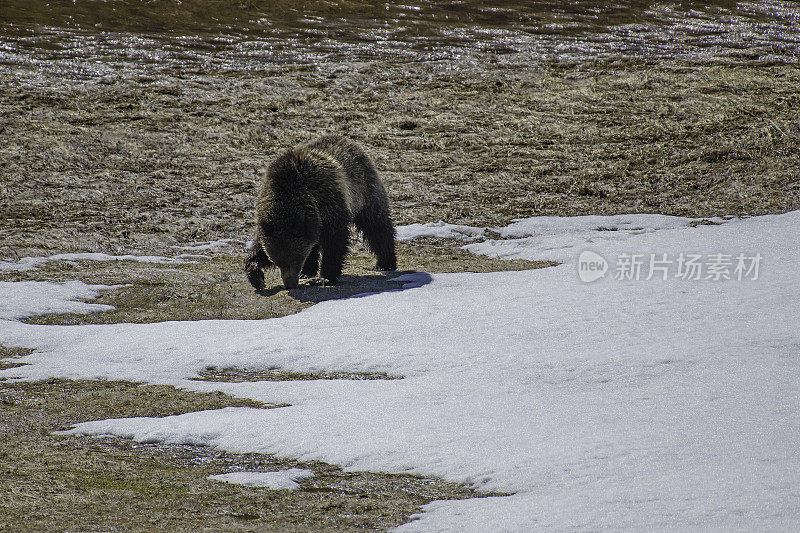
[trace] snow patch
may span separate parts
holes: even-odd
[[[48,258],[40,257],[24,257],[15,262],[10,260],[0,260],[0,272],[7,271],[26,271],[38,268],[49,260]]]
[[[101,290],[108,290],[116,287],[104,285],[89,285],[79,281],[70,281],[63,283],[32,281],[0,282],[0,319],[7,320],[57,313],[79,313],[83,314],[113,310],[113,306],[102,304],[80,302],[76,299],[93,299],[98,297]]]
[[[208,479],[218,481],[242,485],[250,487],[262,487],[277,490],[297,490],[300,486],[296,481],[313,477],[313,471],[304,469],[292,468],[292,469],[270,472],[234,472],[223,474],[208,476]]]
[[[648,232],[686,227],[700,219],[654,214],[627,214],[623,215],[599,216],[593,215],[568,217],[546,216],[541,216],[519,219],[504,227],[493,228],[501,237],[516,238],[533,236],[591,232],[611,232],[616,231],[639,232]],[[723,219],[719,218],[705,219],[713,223],[721,223]]]
[[[691,229],[700,220],[706,220],[705,224],[721,224],[727,220],[717,217],[710,219],[698,219],[652,214],[632,214],[628,215],[560,217],[543,216],[520,219],[505,227],[491,228],[505,239],[491,239],[481,242],[468,244],[462,247],[470,252],[500,259],[546,260],[572,263],[582,249],[602,247],[615,243],[629,243],[632,236],[649,234],[669,230]]]
[[[425,237],[429,238],[452,239],[466,241],[474,240],[484,236],[487,229],[469,226],[449,224],[442,221],[427,223],[422,224],[418,223],[396,227],[396,239],[399,241],[407,241]]]
[[[236,239],[232,239],[223,239],[212,241],[200,242],[192,245],[178,246],[172,246],[176,249],[194,251],[213,251],[238,245],[240,245],[243,241]]]
[[[425,237],[456,240],[470,243],[461,247],[473,253],[501,259],[549,260],[561,262],[569,261],[583,248],[607,241],[625,241],[629,236],[690,227],[699,224],[722,224],[732,217],[715,217],[707,219],[699,219],[653,214],[625,214],[627,215],[558,217],[554,216],[539,216],[515,220],[507,226],[486,228],[450,224],[442,221],[422,224],[418,223],[397,227],[397,240],[404,241]],[[495,234],[502,239],[486,239]]]
[[[0,260],[0,272],[5,271],[25,271],[35,269],[48,262],[55,261],[130,261],[148,263],[181,263],[186,262],[183,257],[173,258],[158,256],[116,255],[111,255],[103,253],[64,253],[62,254],[57,254],[46,257],[24,257],[17,261],[4,260]]]

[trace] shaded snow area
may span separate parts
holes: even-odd
[[[208,479],[230,483],[239,484],[251,487],[262,487],[277,490],[296,490],[300,486],[296,481],[308,478],[313,477],[313,471],[304,469],[292,468],[292,469],[270,472],[235,472],[208,476]]]
[[[71,253],[57,254],[46,257],[23,257],[17,261],[5,260],[0,260],[0,272],[5,271],[25,271],[35,269],[48,262],[55,261],[129,261],[149,263],[183,263],[187,257],[197,257],[195,256],[182,255],[176,258],[157,256],[117,255],[112,255],[101,253],[92,252],[90,253]]]
[[[0,319],[19,319],[34,316],[56,313],[87,313],[113,310],[114,306],[76,301],[80,299],[93,299],[98,297],[100,290],[115,288],[107,285],[88,285],[80,281],[70,281],[63,283],[28,281],[21,282],[0,282]],[[0,328],[5,327],[5,323],[0,320]]]
[[[592,231],[592,242],[573,243],[568,258],[560,247],[544,259],[569,259],[557,267],[515,272],[405,275],[410,289],[321,303],[293,316],[259,321],[211,321],[57,327],[0,322],[0,345],[32,347],[38,350],[19,360],[30,364],[1,371],[0,376],[32,380],[51,377],[123,379],[170,384],[197,391],[216,390],[269,403],[291,403],[276,409],[230,408],[159,418],[120,419],[82,423],[70,431],[79,434],[112,434],[150,442],[205,444],[234,452],[265,452],[307,460],[323,460],[351,470],[402,472],[436,476],[512,495],[430,503],[419,518],[400,531],[671,530],[793,530],[800,521],[800,212],[693,227],[669,218],[645,228]],[[189,380],[208,366],[307,371],[382,372],[405,379],[217,383]],[[664,276],[616,276],[626,256],[657,257],[676,261],[693,252],[702,257],[703,275],[685,277],[664,269]],[[585,246],[610,265],[607,274],[590,283],[580,281],[576,258]],[[569,241],[576,219],[530,221],[554,226],[551,234]],[[759,257],[758,272],[733,275],[740,256]],[[714,257],[731,261],[729,276],[708,276]]]

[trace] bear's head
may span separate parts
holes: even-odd
[[[284,286],[287,290],[297,287],[302,268],[312,249],[318,242],[321,229],[321,224],[318,216],[295,214],[291,216],[283,215],[279,223],[274,220],[265,220],[261,222],[261,233],[262,245],[268,257],[280,270]]]

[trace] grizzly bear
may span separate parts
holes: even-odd
[[[349,245],[351,223],[361,232],[368,246],[377,258],[377,270],[392,270],[396,269],[395,230],[390,217],[386,192],[369,158],[357,144],[339,136],[328,135],[306,144],[297,146],[279,155],[268,167],[263,177],[256,205],[256,235],[245,265],[245,270],[252,286],[257,290],[264,289],[264,268],[275,264],[280,270],[284,288],[291,289],[297,287],[300,275],[315,277],[320,269],[323,282],[334,285],[340,276]]]

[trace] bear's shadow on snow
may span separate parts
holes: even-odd
[[[317,303],[329,300],[363,297],[383,292],[406,290],[424,286],[431,282],[432,277],[428,272],[408,271],[394,271],[383,274],[351,275],[344,274],[340,277],[335,285],[327,286],[314,284],[319,280],[301,280],[301,284],[296,288],[288,291],[289,296],[299,301]],[[272,296],[285,290],[278,280],[278,285],[258,292],[261,296]]]

